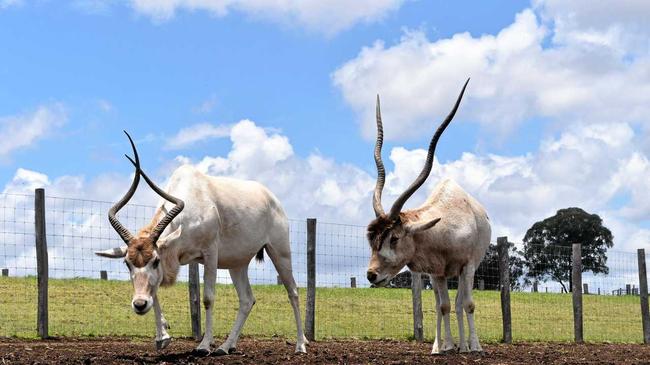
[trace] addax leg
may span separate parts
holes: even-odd
[[[443,316],[440,310],[440,296],[435,282],[432,277],[432,284],[435,298],[436,318],[436,334],[431,354],[441,354],[440,347],[441,340],[442,335],[441,330],[442,320]]]
[[[155,342],[157,350],[161,350],[167,347],[171,343],[171,338],[167,331],[169,328],[169,326],[163,315],[157,295],[154,295],[153,299],[153,303],[155,315],[156,325],[156,335]]]
[[[204,282],[203,301],[205,309],[205,330],[203,338],[196,350],[201,354],[210,354],[210,346],[213,340],[213,321],[212,310],[214,305],[216,276],[217,270],[217,258],[205,257],[204,272]]]
[[[463,306],[465,310],[467,317],[469,333],[469,350],[475,352],[481,352],[482,350],[475,327],[474,316],[475,305],[473,301],[472,293],[475,268],[469,265],[463,270],[465,273],[465,293]]]
[[[266,251],[270,257],[287,291],[290,303],[293,309],[297,330],[297,338],[295,352],[300,353],[306,353],[306,346],[308,342],[304,334],[300,313],[298,291],[292,272],[291,258],[288,237],[286,239],[273,245],[266,245]]]
[[[238,295],[239,301],[239,308],[234,325],[227,339],[216,351],[217,354],[224,355],[235,351],[237,342],[241,332],[241,330],[255,303],[255,299],[251,288],[248,276],[248,266],[243,266],[245,267],[230,270],[230,275]]]
[[[438,309],[443,318],[445,330],[445,337],[441,348],[439,348],[439,352],[446,352],[454,350],[455,347],[452,335],[451,336],[450,319],[450,308],[451,310],[449,295],[447,287],[447,282],[445,277],[436,277],[434,281],[439,294],[440,300],[440,305]]]
[[[456,297],[456,313],[458,325],[459,343],[459,352],[468,352],[469,350],[465,336],[464,327],[464,309],[463,305],[465,300],[466,294],[466,287],[465,282],[466,276],[465,274],[466,272],[464,268],[458,278],[458,289]]]

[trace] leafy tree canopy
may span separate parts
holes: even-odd
[[[552,280],[558,282],[567,292],[567,282],[570,288],[571,268],[571,253],[573,243],[582,243],[582,272],[590,271],[596,274],[601,273],[606,274],[610,271],[606,264],[607,260],[607,249],[613,247],[613,237],[611,231],[602,224],[602,219],[596,214],[590,214],[576,207],[558,210],[555,215],[535,223],[526,233],[523,244],[523,254],[527,270],[527,278],[542,281]]]

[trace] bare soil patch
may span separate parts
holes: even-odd
[[[583,345],[548,343],[504,345],[486,345],[484,354],[450,354],[442,356],[429,355],[431,344],[402,341],[323,341],[312,343],[308,349],[309,354],[293,354],[293,345],[281,339],[264,340],[249,338],[242,339],[236,352],[226,356],[199,356],[193,352],[196,342],[188,339],[175,339],[165,351],[156,352],[152,341],[117,338],[78,339],[66,338],[41,341],[34,340],[0,339],[0,364],[650,364],[650,346],[630,344],[587,344]]]

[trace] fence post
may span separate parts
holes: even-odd
[[[583,343],[583,314],[582,291],[582,273],[581,250],[581,243],[573,243],[572,248],[572,289],[573,306],[574,326],[574,335],[576,343]]]
[[[630,284],[626,284],[626,286],[625,291],[626,295],[631,295],[631,286]]]
[[[538,292],[538,283],[539,282],[535,281],[533,283],[533,292],[536,293]]]
[[[638,257],[639,286],[639,291],[641,310],[643,334],[644,344],[650,344],[650,312],[648,300],[648,293],[647,274],[645,256],[645,249],[638,249],[637,253]]]
[[[424,340],[423,327],[423,321],[422,300],[421,296],[422,288],[422,278],[421,273],[411,272],[411,281],[412,297],[413,309],[414,339],[419,342],[421,342]]]
[[[46,237],[45,206],[45,202],[44,189],[40,188],[35,190],[35,238],[37,262],[38,301],[37,316],[37,331],[40,338],[48,338],[48,277],[49,273],[48,264],[48,257]]]
[[[100,270],[100,280],[108,280],[107,273],[107,271],[105,270]]]
[[[189,276],[188,281],[191,323],[192,334],[195,340],[201,340],[201,312],[200,289],[200,276],[198,263],[189,263]]]
[[[352,277],[351,276],[350,281],[351,288],[356,288],[357,284],[356,286],[356,277]]]
[[[479,279],[478,284],[478,289],[482,291],[483,290],[485,290],[485,283],[484,279]]]
[[[502,342],[507,343],[512,343],[512,328],[511,317],[510,294],[509,260],[508,246],[508,241],[507,237],[497,237],[497,244],[499,259],[499,265],[501,304],[503,328],[503,335]]]
[[[306,305],[305,328],[305,335],[308,340],[313,341],[315,338],[315,306],[316,272],[316,224],[317,222],[315,218],[308,218],[307,221],[307,292]]]
[[[9,269],[5,269],[7,268],[3,269],[2,270],[2,276],[4,277],[8,277],[9,275]]]
[[[583,283],[582,288],[583,286],[583,294],[589,294],[588,285],[587,283]]]

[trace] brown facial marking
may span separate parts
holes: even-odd
[[[467,313],[471,314],[474,313],[475,308],[475,304],[472,302],[470,302],[467,306],[467,310],[466,308]]]
[[[367,228],[367,236],[370,245],[373,250],[379,250],[382,243],[393,228],[397,224],[399,224],[399,221],[396,222],[389,219],[384,213],[372,221],[371,221]]]
[[[145,266],[153,257],[154,247],[153,241],[147,237],[142,238],[134,238],[130,243],[127,251],[127,255],[128,261],[136,267],[140,268]]]

